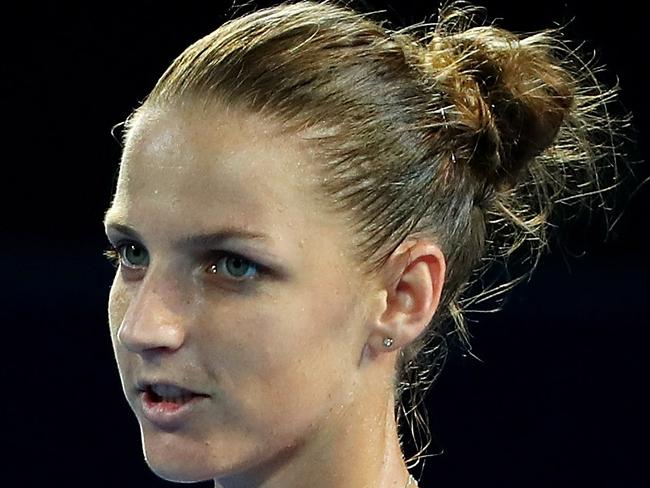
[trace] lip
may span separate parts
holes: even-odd
[[[168,381],[163,379],[152,379],[150,380],[144,379],[137,381],[136,385],[137,393],[143,392],[148,390],[151,386],[156,384],[161,385],[165,385],[174,387],[183,390],[185,390],[194,395],[209,396],[204,393],[193,390],[177,383],[172,381]]]
[[[138,399],[144,416],[153,424],[160,428],[167,429],[178,428],[191,419],[192,414],[195,413],[199,404],[208,397],[204,395],[196,395],[186,402],[181,404],[172,402],[154,401],[150,391],[146,390],[138,392]]]

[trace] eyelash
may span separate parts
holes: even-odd
[[[223,258],[229,258],[238,259],[255,268],[256,272],[254,277],[239,279],[232,277],[230,278],[236,282],[243,282],[259,280],[267,272],[265,267],[239,254],[222,250],[210,251],[210,267]],[[112,265],[117,268],[121,262],[121,252],[122,248],[128,245],[137,245],[136,243],[130,242],[125,242],[115,245],[110,244],[108,249],[104,250],[103,254]]]
[[[111,245],[108,249],[104,250],[103,254],[112,265],[117,268],[119,264],[120,258],[119,252],[117,248],[117,247]]]

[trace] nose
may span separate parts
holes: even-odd
[[[179,295],[180,286],[159,273],[155,275],[154,269],[150,268],[147,275],[129,304],[117,333],[118,342],[131,352],[142,354],[146,351],[157,349],[169,349],[174,350],[180,348],[185,340],[186,334],[184,327],[185,318],[182,307],[177,304],[184,303]]]

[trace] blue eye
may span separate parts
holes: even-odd
[[[225,271],[229,276],[239,281],[256,278],[259,273],[258,265],[255,263],[239,255],[222,251],[216,260],[216,263],[211,265],[208,269],[208,272],[214,274],[218,274]]]
[[[141,246],[135,243],[126,243],[117,247],[121,259],[125,266],[132,268],[142,268],[148,266],[149,262],[148,252]]]

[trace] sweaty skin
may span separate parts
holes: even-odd
[[[175,108],[148,112],[136,119],[125,146],[115,197],[105,219],[107,237],[130,262],[121,262],[110,291],[109,322],[114,351],[126,399],[138,419],[146,462],[159,477],[177,481],[215,480],[215,487],[302,487],[307,479],[311,488],[404,487],[408,476],[399,446],[394,418],[391,378],[397,350],[378,351],[377,319],[387,307],[387,293],[376,283],[363,278],[345,245],[352,240],[344,218],[324,210],[313,194],[318,181],[311,155],[298,137],[280,133],[271,122],[255,115],[216,108],[206,111]],[[210,396],[197,404],[187,422],[167,432],[144,418],[135,382],[150,377],[162,378]],[[257,237],[227,236],[219,241],[195,242],[188,237],[213,234],[224,229],[247,231]],[[437,303],[435,285],[422,320],[430,317]],[[418,271],[416,282],[431,285],[431,280]]]

